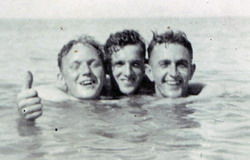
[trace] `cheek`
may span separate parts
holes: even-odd
[[[154,68],[152,69],[153,75],[153,76],[156,81],[162,78],[167,72],[168,71],[161,68]]]
[[[133,73],[137,76],[135,77],[142,78],[144,74],[144,71],[141,69],[135,69],[134,68]]]
[[[97,69],[93,69],[92,71],[95,76],[101,79],[105,78],[104,77],[104,72],[102,68],[95,68]]]
[[[121,70],[123,69],[116,67],[112,67],[112,71],[111,69],[112,73],[112,75],[115,77],[119,76],[122,72]]]
[[[64,76],[65,80],[69,82],[74,81],[78,78],[78,73],[74,71],[68,70],[64,72]]]
[[[160,73],[154,73],[153,76],[155,82],[161,82],[163,78],[163,74],[159,72]]]
[[[186,69],[183,69],[179,71],[180,74],[183,79],[187,79],[187,80],[191,78],[191,74],[190,70]]]

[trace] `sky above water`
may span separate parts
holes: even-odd
[[[250,9],[250,1],[246,0],[1,0],[0,3],[1,9],[0,14],[0,18],[129,18],[136,17],[134,18],[143,17],[212,17],[235,16],[243,16],[247,17],[250,16],[249,7]]]

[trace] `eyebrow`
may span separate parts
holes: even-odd
[[[137,59],[129,61],[130,62],[142,62],[144,61],[140,59]],[[119,60],[113,60],[112,58],[111,62],[124,62],[124,60],[123,59]]]
[[[124,60],[111,60],[111,63],[117,63],[124,62]]]
[[[70,62],[70,64],[74,64],[75,63],[80,64],[81,62],[77,60],[74,60]]]
[[[189,64],[188,60],[185,59],[181,59],[179,60],[175,63],[180,63]]]
[[[98,61],[100,60],[95,59],[91,59],[86,62],[89,62]]]
[[[181,60],[178,60],[174,63],[178,64],[182,63],[187,64],[189,64],[188,60],[184,59],[179,59]],[[173,61],[169,60],[165,59],[167,60],[162,60],[157,63],[159,64],[163,62],[167,62],[169,64],[173,63],[171,62]]]
[[[130,61],[134,63],[134,62],[138,63],[142,63],[143,61],[144,60],[139,60],[137,59],[132,61]]]
[[[100,61],[97,59],[91,58],[93,59],[88,60],[87,63],[90,63],[94,61]],[[82,62],[78,60],[74,60],[70,63],[76,63],[81,64]]]
[[[166,62],[170,64],[172,62],[169,60],[162,60],[157,63],[159,64],[163,62]]]

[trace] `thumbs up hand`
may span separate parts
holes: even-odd
[[[25,80],[23,88],[23,90],[27,89],[31,89],[33,81],[33,76],[31,72],[29,71],[27,71],[25,76]]]
[[[37,91],[36,90],[32,88],[33,78],[33,76],[31,72],[29,71],[28,70],[25,77],[25,81],[22,90],[18,93],[17,98],[18,105],[18,109],[20,116],[27,120],[31,121],[34,120],[42,115],[42,108],[41,99],[38,95]]]

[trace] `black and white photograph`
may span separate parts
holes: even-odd
[[[248,160],[250,156],[250,19],[250,1],[244,0],[154,0],[24,0],[1,0],[0,5],[0,93],[0,159],[13,160],[236,160]]]

